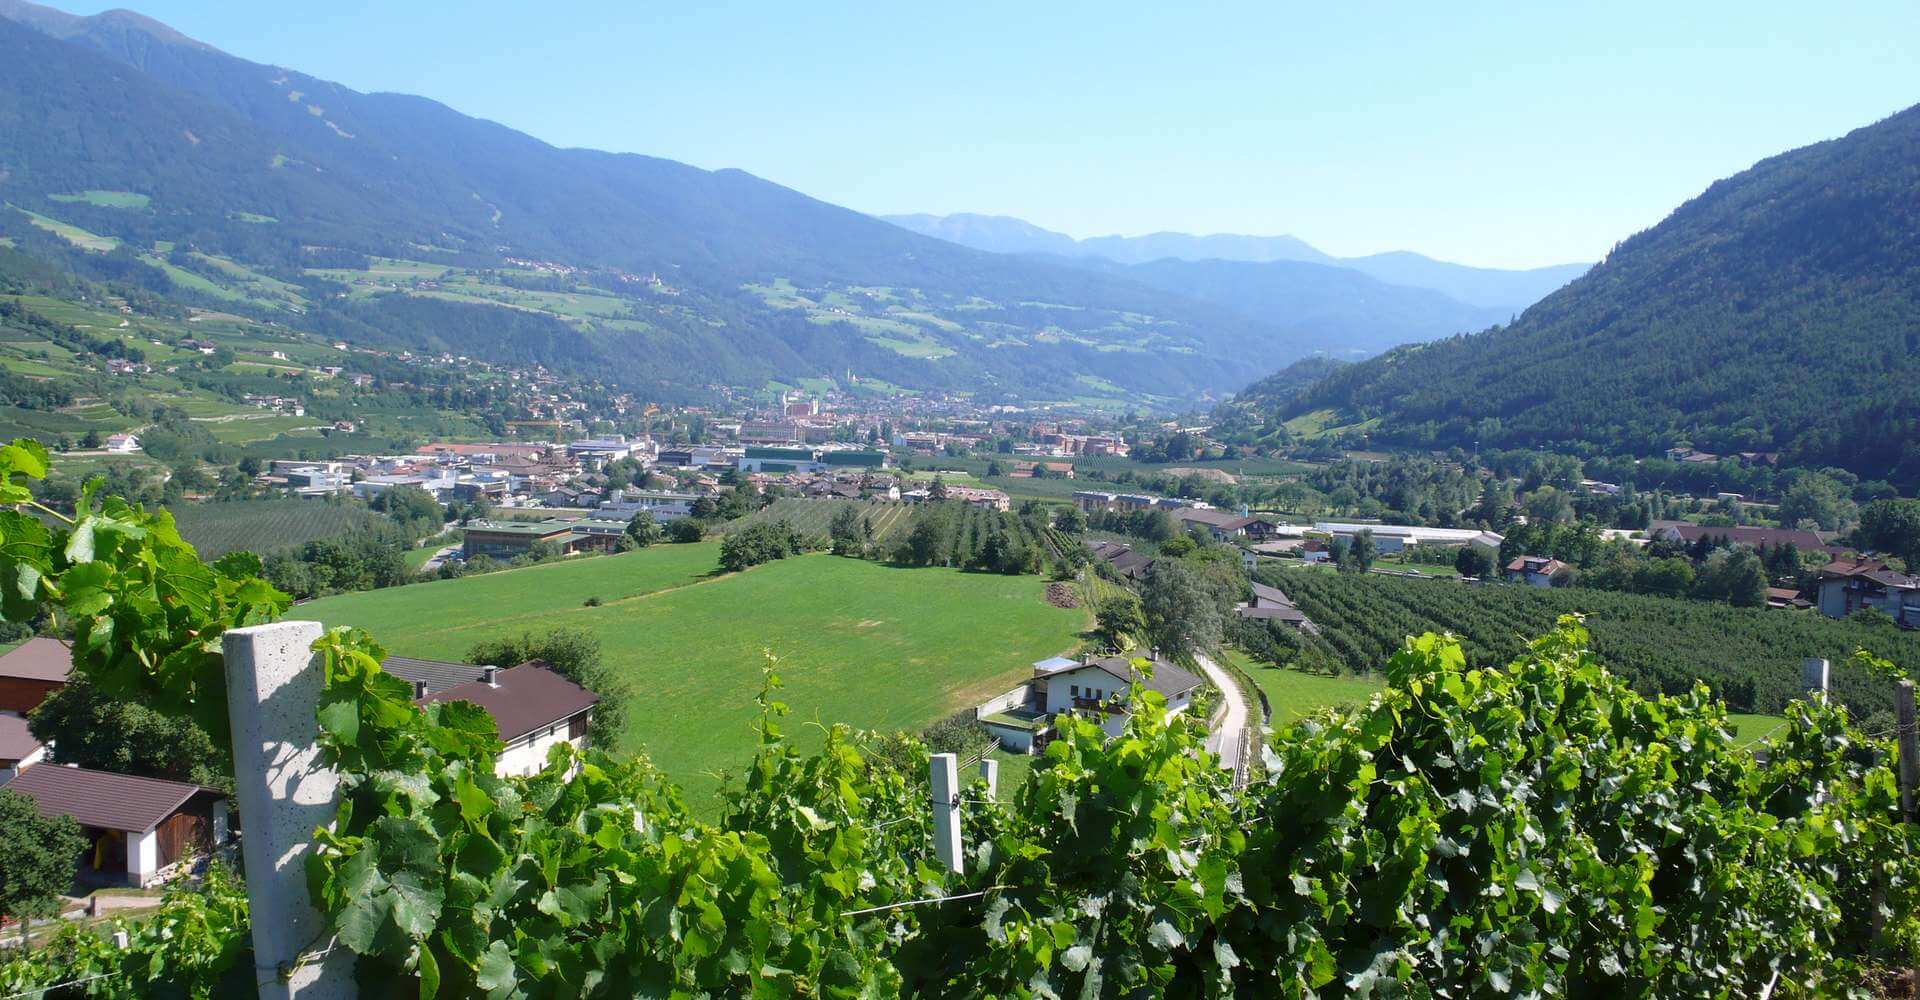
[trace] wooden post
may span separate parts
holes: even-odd
[[[1897,682],[1895,706],[1902,816],[1910,823],[1920,818],[1916,816],[1916,796],[1920,794],[1920,732],[1916,732],[1916,697],[1914,681],[1904,679]]]
[[[1808,694],[1824,700],[1828,692],[1830,671],[1829,662],[1823,658],[1808,658],[1803,661],[1802,670],[1803,689]]]
[[[999,765],[998,761],[989,757],[982,759],[979,763],[979,771],[986,784],[988,797],[997,799],[997,781]]]
[[[934,832],[934,853],[941,864],[953,873],[961,873],[963,866],[960,813],[958,805],[957,757],[952,753],[943,753],[930,756],[930,787]]]

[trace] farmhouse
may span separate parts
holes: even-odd
[[[0,713],[27,714],[37,708],[47,695],[65,686],[72,667],[72,657],[69,645],[61,640],[44,637],[33,637],[0,657]]]
[[[225,794],[217,789],[192,784],[43,763],[20,770],[5,788],[32,797],[43,817],[72,816],[91,845],[80,863],[78,881],[84,884],[150,886],[184,870],[195,857],[205,855],[228,840],[228,806]]]
[[[110,453],[119,454],[131,454],[140,451],[140,443],[136,435],[124,433],[109,435],[105,440],[104,450]]]
[[[588,729],[598,696],[566,679],[543,661],[529,661],[511,669],[391,656],[382,662],[384,670],[413,684],[416,704],[466,700],[488,711],[505,746],[496,761],[496,772],[501,776],[534,774],[544,766],[549,748],[564,741],[581,751],[588,746]]]
[[[1823,615],[1832,618],[1843,618],[1863,608],[1875,608],[1884,612],[1905,628],[1920,628],[1920,577],[1894,572],[1877,560],[1866,559],[1833,561],[1820,569],[1819,578],[1818,608]]]
[[[1246,525],[1252,519],[1214,508],[1184,508],[1175,512],[1173,516],[1183,529],[1191,530],[1197,528],[1204,531],[1215,540],[1224,542],[1245,536]]]
[[[1042,747],[1053,731],[1056,718],[1063,714],[1081,715],[1097,722],[1109,737],[1120,735],[1130,717],[1127,701],[1131,685],[1136,681],[1164,696],[1169,715],[1185,711],[1201,681],[1179,666],[1157,658],[1151,660],[1151,677],[1138,670],[1131,653],[1084,660],[1056,657],[1034,663],[1032,679],[977,708],[975,716],[1006,749],[1016,753],[1033,753]]]

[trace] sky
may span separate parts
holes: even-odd
[[[1843,134],[1920,101],[1920,13],[1911,0],[1684,2],[1550,3],[1086,3],[979,0],[967,4],[835,3],[468,2],[460,5],[352,0],[297,5],[219,0],[120,0],[124,4],[240,57],[290,67],[361,90],[420,94],[555,143],[661,156],[708,168],[737,167],[828,201],[873,214],[964,211],[1009,215],[1079,237],[1161,231],[1293,234],[1337,256],[1406,248],[1471,265],[1517,267],[1595,260],[1711,183],[1774,153]],[[88,15],[106,8],[62,1],[61,8]]]

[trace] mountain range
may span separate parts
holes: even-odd
[[[97,279],[130,282],[191,304],[300,325],[332,337],[386,347],[449,350],[607,373],[668,398],[714,382],[746,387],[855,373],[865,386],[972,392],[988,400],[1179,406],[1220,396],[1274,366],[1329,350],[1355,354],[1476,328],[1510,314],[1399,286],[1281,270],[1195,274],[1163,262],[1118,269],[1077,257],[981,252],[823,202],[738,170],[707,171],[657,157],[560,148],[417,96],[361,92],[288,69],[242,60],[126,10],[82,17],[18,0],[0,0],[0,239]]]
[[[1263,427],[1304,419],[1316,428],[1345,426],[1375,442],[1422,447],[1466,446],[1552,448],[1591,454],[1648,456],[1679,445],[1711,453],[1773,452],[1788,466],[1837,468],[1909,489],[1920,486],[1920,106],[1837,138],[1777,155],[1714,184],[1652,228],[1624,240],[1602,263],[1500,328],[1398,349],[1330,373],[1305,388],[1287,378],[1243,395],[1231,410],[1264,413]]]
[[[1408,250],[1345,258],[1332,256],[1295,237],[1160,232],[1139,236],[1106,236],[1078,239],[1007,216],[958,213],[947,215],[914,214],[881,216],[886,220],[913,231],[974,248],[1008,254],[1047,254],[1070,258],[1097,258],[1129,266],[1163,261],[1260,263],[1297,262],[1354,271],[1386,284],[1433,291],[1464,304],[1513,314],[1582,274],[1591,264],[1573,263],[1526,269],[1481,268],[1440,261]]]

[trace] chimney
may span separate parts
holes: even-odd
[[[496,666],[483,666],[483,673],[482,680],[489,688],[496,688],[499,686],[498,681],[499,668]]]
[[[413,683],[413,697],[416,702],[425,700],[428,695],[428,686],[425,680],[415,680]]]

